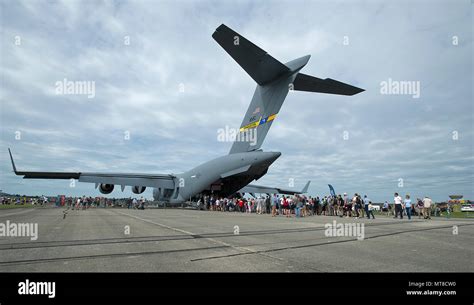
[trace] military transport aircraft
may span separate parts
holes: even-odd
[[[266,174],[270,165],[280,156],[281,152],[265,152],[260,148],[287,95],[289,90],[314,92],[352,96],[365,90],[329,78],[321,79],[298,72],[309,62],[310,54],[283,64],[245,38],[223,24],[217,28],[212,36],[221,47],[242,67],[257,84],[255,92],[240,127],[237,135],[254,131],[257,136],[255,141],[234,141],[229,154],[209,161],[180,174],[99,173],[95,172],[58,172],[18,171],[9,148],[9,152],[14,173],[28,179],[76,179],[80,182],[94,183],[101,193],[108,194],[113,191],[115,185],[120,185],[123,192],[125,186],[131,186],[132,192],[139,195],[148,187],[153,188],[154,200],[172,203],[182,203],[201,194],[213,192],[223,196],[230,196],[238,192],[254,192],[261,193],[274,192],[294,194],[301,192],[276,188],[248,185],[252,181],[257,180]],[[307,192],[308,183],[302,191]]]

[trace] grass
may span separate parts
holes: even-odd
[[[451,212],[450,214],[450,218],[474,218],[474,212],[463,212],[459,211],[457,212]],[[432,215],[433,220],[434,219],[441,218],[446,218],[446,212],[442,212],[440,216],[436,216]],[[387,212],[374,212],[375,215],[384,216],[388,215],[385,213]],[[412,218],[418,218],[418,216],[416,215],[412,215]],[[395,215],[389,215],[389,217],[393,217]]]
[[[0,210],[10,209],[21,208],[32,208],[37,207],[36,205],[28,204],[18,205],[12,204],[8,205],[0,204]]]
[[[459,211],[457,212],[451,212],[450,217],[451,218],[474,218],[474,212],[463,212]],[[443,213],[442,212],[440,217],[446,217],[446,212]]]

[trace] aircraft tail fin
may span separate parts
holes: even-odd
[[[258,150],[261,146],[287,95],[290,90],[305,91],[347,95],[351,95],[364,91],[362,89],[330,79],[322,79],[299,73],[310,59],[310,54],[283,64],[271,56],[265,51],[223,24],[216,29],[212,36],[216,41],[258,84],[253,97],[242,122],[235,141],[231,148],[229,154]]]
[[[302,194],[309,192],[308,191],[309,186],[311,182],[310,179],[306,184],[301,191]]]
[[[290,71],[289,68],[271,56],[265,51],[254,44],[222,23],[215,31],[212,36],[221,47],[247,72],[251,78],[260,85],[264,85],[276,79],[280,76]]]

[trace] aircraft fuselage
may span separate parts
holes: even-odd
[[[174,180],[174,189],[155,188],[153,192],[154,199],[158,201],[164,201],[172,203],[181,203],[203,192],[216,192],[223,196],[227,196],[231,195],[252,181],[261,177],[267,172],[268,168],[281,154],[280,152],[272,152],[255,151],[249,152],[230,154],[211,160],[181,174],[177,174]]]

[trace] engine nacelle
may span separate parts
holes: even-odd
[[[99,189],[99,191],[103,194],[108,194],[112,192],[114,188],[114,185],[112,184],[100,184]]]
[[[136,194],[140,194],[144,192],[146,188],[147,187],[141,186],[133,186],[132,188],[132,192]]]

